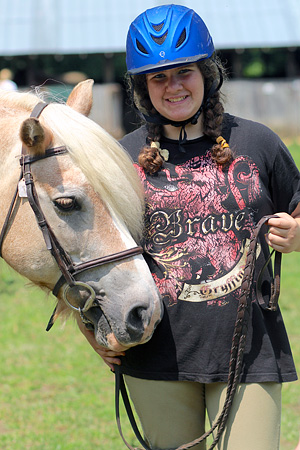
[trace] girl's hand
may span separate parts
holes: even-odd
[[[269,231],[266,236],[266,240],[269,246],[278,251],[282,253],[289,253],[293,251],[300,251],[300,217],[293,217],[286,213],[275,213],[279,218],[272,218],[268,220]]]
[[[90,330],[87,330],[85,326],[82,322],[80,318],[77,318],[77,322],[80,330],[97,354],[99,354],[103,360],[113,372],[114,370],[114,364],[121,365],[121,360],[117,356],[124,356],[126,352],[116,352],[109,349],[98,344],[94,336],[94,332]]]

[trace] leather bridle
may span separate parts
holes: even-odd
[[[47,149],[43,155],[33,156],[26,154],[26,150],[23,144],[20,161],[21,171],[18,185],[13,197],[0,234],[0,257],[2,257],[2,246],[13,213],[17,198],[20,193],[21,185],[23,188],[23,196],[27,198],[33,212],[43,235],[47,248],[51,253],[55,260],[61,272],[61,276],[54,287],[52,292],[57,297],[60,290],[64,284],[66,284],[62,296],[67,305],[80,313],[82,321],[86,324],[91,322],[83,314],[93,306],[96,294],[93,288],[88,284],[74,279],[77,275],[87,270],[107,264],[117,262],[143,253],[143,248],[138,246],[113,254],[77,264],[73,263],[72,259],[60,244],[53,231],[47,221],[41,208],[35,187],[31,169],[31,165],[35,162],[53,156],[58,156],[69,152],[65,146]],[[72,304],[68,298],[68,291],[75,287],[88,291],[88,297],[83,307],[78,307]],[[36,105],[29,117],[38,118],[48,103],[41,102]],[[54,311],[47,327],[47,332],[53,324],[52,319],[54,315]]]

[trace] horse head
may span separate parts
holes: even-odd
[[[0,135],[2,144],[0,176],[3,194],[0,199],[1,216],[0,221],[2,256],[12,268],[35,284],[48,291],[54,291],[58,302],[52,318],[53,323],[60,314],[73,311],[78,321],[93,330],[98,343],[116,351],[125,350],[132,346],[144,343],[150,339],[157,324],[161,320],[162,310],[161,300],[150,272],[137,245],[142,236],[143,222],[143,194],[137,174],[128,155],[115,140],[98,125],[87,118],[92,106],[92,80],[87,80],[74,88],[65,104],[51,103],[46,108],[44,103],[37,117],[29,117],[31,112],[41,100],[35,95],[27,93],[0,93],[0,114],[1,118]],[[21,163],[21,173],[18,193],[12,205],[11,200],[13,190],[18,183],[19,159]]]

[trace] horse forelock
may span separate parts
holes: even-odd
[[[96,123],[63,104],[52,103],[43,111],[42,118],[54,134],[60,144],[66,145],[70,155],[75,164],[80,168],[91,185],[114,215],[124,223],[133,237],[137,240],[141,238],[143,226],[143,215],[144,199],[143,192],[139,178],[130,158],[118,142]]]

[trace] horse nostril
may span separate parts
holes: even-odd
[[[144,330],[147,320],[147,307],[139,305],[131,309],[128,314],[127,317],[126,323],[128,332],[130,335],[131,339],[137,340],[140,339],[144,332]]]

